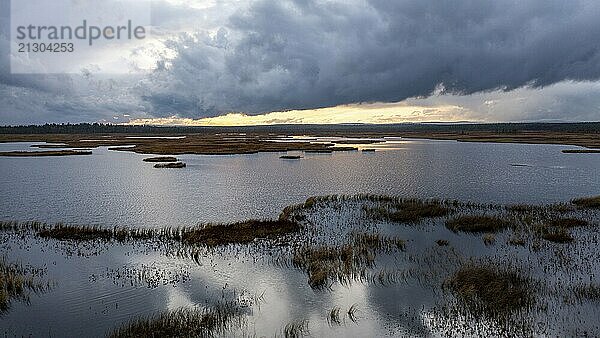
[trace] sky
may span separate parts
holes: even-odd
[[[98,50],[81,58],[70,74],[11,74],[10,0],[0,1],[0,124],[37,124],[49,122],[98,122],[148,124],[223,125],[290,123],[374,123],[464,121],[599,121],[600,115],[600,2],[595,0],[452,0],[155,0],[151,2],[151,35],[145,40]],[[118,73],[111,68],[110,57],[127,58],[130,71]],[[35,14],[59,16],[63,13],[58,9]]]

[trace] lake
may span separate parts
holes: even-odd
[[[570,146],[476,143],[445,141],[390,139],[385,143],[358,147],[378,149],[374,152],[348,151],[329,154],[304,154],[300,160],[280,160],[281,153],[218,156],[182,155],[177,157],[188,164],[185,169],[156,169],[141,159],[152,156],[97,148],[88,156],[21,158],[0,157],[1,178],[0,220],[59,222],[107,227],[152,228],[191,226],[208,222],[229,222],[255,218],[276,218],[285,206],[301,203],[311,196],[368,193],[504,204],[568,202],[572,198],[597,194],[600,190],[600,156],[596,154],[562,154]],[[30,295],[29,303],[14,301],[9,311],[0,316],[0,330],[8,336],[104,336],[135,317],[180,308],[201,308],[225,301],[242,302],[247,320],[226,335],[283,336],[287,324],[303,320],[312,336],[441,336],[435,325],[464,325],[470,323],[463,317],[447,324],[437,311],[441,294],[414,281],[390,286],[360,281],[345,285],[334,282],[328,290],[315,290],[308,286],[306,272],[276,262],[277,256],[287,254],[285,246],[271,248],[260,243],[203,250],[193,259],[180,253],[178,246],[163,247],[161,243],[82,244],[40,239],[35,236],[3,233],[0,237],[2,256],[43,270],[43,277],[52,283],[48,291]],[[499,234],[496,247],[487,247],[477,236],[455,234],[442,226],[412,228],[364,218],[360,202],[338,205],[325,205],[307,216],[315,230],[314,239],[328,243],[364,227],[407,239],[407,252],[379,253],[376,272],[420,268],[442,257],[434,239],[449,239],[462,255],[504,259],[528,266],[540,276],[550,272],[571,283],[600,273],[590,262],[599,261],[598,253],[588,245],[599,240],[597,233],[588,234],[594,241],[578,244],[569,259],[583,267],[580,273],[538,271],[554,263],[549,257],[555,257],[555,247],[544,244],[536,254],[506,244],[509,234]],[[599,307],[585,303],[564,311],[562,301],[551,300],[546,307],[564,314],[550,319],[535,311],[534,321],[555,325],[535,332],[554,335],[582,332],[566,324],[580,320],[579,329],[595,333]],[[0,151],[29,150],[31,143],[0,144]],[[342,324],[326,320],[335,306],[340,308]],[[446,256],[435,264],[455,266]],[[492,324],[483,322],[484,332],[495,332]],[[356,321],[348,316],[353,305],[357,307]],[[597,213],[584,216],[597,223]]]
[[[364,193],[398,195],[409,197],[455,199],[467,201],[505,203],[545,203],[567,201],[571,198],[597,194],[600,190],[600,156],[596,154],[563,154],[560,150],[574,147],[550,145],[463,143],[453,141],[409,140],[392,140],[384,144],[364,146],[381,150],[374,153],[352,152],[335,152],[331,154],[305,154],[302,160],[282,160],[279,153],[263,153],[247,155],[182,155],[177,157],[187,163],[187,169],[158,169],[141,160],[149,155],[112,151],[102,148],[94,149],[91,156],[28,158],[0,157],[0,186],[3,193],[0,197],[0,220],[36,220],[107,226],[149,227],[186,226],[204,222],[226,222],[251,218],[275,218],[285,206],[302,202],[309,196]],[[0,144],[0,151],[31,149],[29,143]]]

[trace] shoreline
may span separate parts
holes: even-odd
[[[587,149],[570,150],[566,153],[596,153],[600,146],[600,133],[559,132],[545,131],[507,133],[489,132],[418,132],[414,131],[398,132],[350,132],[330,131],[332,132],[296,133],[277,134],[262,132],[245,134],[233,133],[189,133],[167,134],[159,136],[153,134],[0,134],[0,143],[17,142],[37,142],[60,143],[62,148],[95,148],[109,145],[113,150],[134,152],[139,154],[176,155],[186,154],[209,155],[224,155],[249,154],[263,152],[278,152],[297,151],[320,152],[351,151],[359,149],[355,145],[376,144],[381,141],[363,139],[380,139],[384,137],[399,137],[407,139],[447,140],[462,142],[537,144],[548,144],[583,147]],[[321,137],[357,138],[357,140],[341,140],[324,143],[296,142],[280,142],[289,140],[294,135]],[[31,148],[51,148],[55,145],[35,144]]]

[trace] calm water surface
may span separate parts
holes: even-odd
[[[40,220],[48,222],[67,222],[113,226],[152,227],[193,225],[202,222],[226,222],[243,219],[276,217],[285,206],[301,202],[313,195],[369,193],[399,195],[410,197],[430,197],[501,203],[540,203],[565,201],[575,197],[598,194],[600,190],[600,156],[596,154],[563,154],[560,150],[574,147],[550,145],[463,143],[452,141],[402,140],[364,147],[381,149],[375,153],[343,152],[328,154],[305,154],[302,160],[281,160],[280,153],[216,156],[182,155],[177,157],[187,163],[187,168],[180,170],[157,169],[141,160],[149,155],[112,151],[105,148],[94,149],[91,156],[32,158],[0,157],[0,220]],[[0,151],[29,148],[30,143],[0,144]]]
[[[24,158],[0,157],[0,220],[34,220],[110,226],[146,227],[187,226],[203,222],[226,222],[243,219],[276,217],[285,206],[301,202],[313,195],[372,193],[428,198],[432,197],[496,203],[546,203],[567,201],[573,197],[600,194],[600,156],[596,154],[563,154],[560,150],[575,147],[543,145],[462,143],[452,141],[394,140],[385,144],[361,146],[380,150],[374,153],[344,152],[329,154],[305,154],[302,160],[282,160],[279,153],[221,156],[178,155],[187,165],[186,169],[157,169],[141,160],[149,155],[111,151],[106,148],[93,149],[92,156]],[[9,336],[102,336],[133,317],[181,307],[206,306],[220,300],[239,297],[241,293],[263,296],[262,305],[255,306],[244,333],[270,336],[280,331],[283,324],[299,319],[309,319],[312,336],[377,336],[398,334],[400,327],[420,326],[433,297],[427,290],[407,287],[387,288],[356,283],[350,287],[336,286],[330,291],[318,292],[308,287],[305,274],[298,270],[276,266],[245,248],[202,256],[199,264],[191,260],[165,256],[155,251],[123,245],[111,246],[95,254],[79,256],[67,244],[3,236],[2,253],[10,259],[46,268],[46,278],[56,283],[51,292],[31,297],[31,304],[14,302],[10,312],[0,317],[0,331]],[[334,305],[345,311],[354,304],[358,304],[361,319],[358,325],[348,321],[341,327],[330,327],[324,319]],[[426,232],[412,239],[415,248],[432,246],[432,238],[460,239],[442,226],[433,233]],[[474,255],[487,251],[480,241],[464,241],[463,250]],[[29,149],[30,143],[0,144],[0,151]],[[335,214],[330,220],[322,220],[323,225],[347,222]],[[129,278],[144,270],[151,278]],[[583,309],[592,316],[598,315],[598,310]],[[402,234],[411,238],[412,230]]]

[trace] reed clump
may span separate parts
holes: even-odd
[[[8,262],[5,257],[0,257],[0,315],[9,311],[12,300],[18,300],[28,302],[30,294],[43,292],[51,287],[48,282],[44,283],[37,278],[35,272],[25,268],[22,265]]]
[[[78,226],[59,224],[54,225],[54,226],[42,229],[38,232],[38,236],[42,238],[51,238],[59,240],[87,241],[101,239],[109,240],[114,238],[114,232],[110,229],[101,228],[96,226]]]
[[[113,228],[105,228],[98,226],[68,225],[59,223],[53,225],[41,224],[31,227],[29,223],[23,223],[22,227],[33,229],[40,238],[50,239],[48,238],[64,241],[93,241],[97,240],[110,241],[114,240],[118,241],[143,240],[159,237],[164,237],[168,238],[173,237],[169,229],[162,230],[148,229],[131,229],[115,227]]]
[[[365,269],[374,267],[376,254],[380,252],[390,252],[396,250],[404,250],[405,241],[394,237],[388,237],[373,233],[352,233],[350,243],[338,246],[316,246],[306,245],[298,249],[293,253],[292,264],[296,267],[304,270],[308,275],[308,284],[315,289],[321,289],[328,286],[329,282],[336,280],[343,284],[348,284],[354,279],[365,276]]]
[[[449,245],[449,241],[448,240],[440,239],[435,241],[438,246],[447,246]]]
[[[531,306],[535,300],[535,289],[529,279],[522,276],[520,272],[514,268],[508,267],[501,267],[491,263],[481,264],[470,263],[461,267],[450,278],[445,281],[444,286],[450,289],[457,297],[460,302],[475,316],[483,315],[492,318],[505,317],[513,312],[525,309]]]
[[[187,166],[186,163],[182,162],[166,162],[162,163],[158,163],[154,165],[154,168],[184,168]]]
[[[541,237],[546,240],[551,242],[558,243],[570,243],[574,241],[575,240],[573,236],[565,229],[559,229],[557,230],[549,231],[542,234]]]
[[[338,326],[342,324],[341,317],[340,319],[340,314],[341,308],[337,306],[333,308],[332,308],[329,313],[327,319],[330,325],[334,325]]]
[[[297,320],[299,321],[294,321],[287,324],[285,326],[283,329],[283,336],[286,338],[297,338],[306,336],[310,335],[308,323],[309,324],[308,320]]]
[[[488,233],[483,236],[483,238],[484,244],[487,246],[494,245],[496,240],[495,235],[490,233]]]
[[[276,220],[250,220],[228,224],[208,224],[201,228],[197,229],[183,229],[181,232],[181,238],[184,243],[191,244],[205,244],[209,246],[214,246],[230,244],[241,244],[248,243],[260,238],[272,238],[296,232],[300,230],[300,225],[296,222],[280,218]]]
[[[581,284],[577,285],[572,289],[577,299],[584,300],[600,301],[600,284],[594,283],[588,284]]]
[[[7,231],[31,231],[41,238],[65,241],[117,241],[124,242],[128,241],[157,239],[178,241],[189,245],[204,244],[208,246],[214,246],[230,244],[246,244],[260,238],[273,238],[299,231],[301,226],[298,222],[289,220],[283,216],[276,220],[250,220],[226,224],[216,224],[210,223],[191,228],[138,229],[132,229],[116,227],[112,228],[105,228],[98,226],[67,225],[60,223],[53,225],[37,222],[0,222],[0,230]]]
[[[570,202],[579,208],[593,208],[595,209],[600,208],[600,196],[596,196],[592,197],[589,197],[574,199]]]
[[[237,304],[227,302],[206,310],[198,309],[182,308],[147,317],[136,319],[121,327],[113,331],[109,336],[111,338],[156,337],[211,337],[222,334],[234,324],[236,318],[241,318],[243,313]]]
[[[503,230],[509,227],[509,223],[501,218],[493,216],[477,215],[464,215],[447,220],[445,224],[448,229],[454,232],[484,233],[495,233]]]
[[[586,220],[574,218],[557,218],[559,219],[554,219],[549,221],[548,225],[551,227],[564,228],[571,228],[587,226],[589,224]]]
[[[368,216],[377,219],[384,219],[401,223],[417,223],[426,218],[432,218],[446,216],[452,211],[448,206],[441,202],[436,200],[414,200],[395,200],[390,203],[385,203],[376,207],[365,207],[364,209]]]

